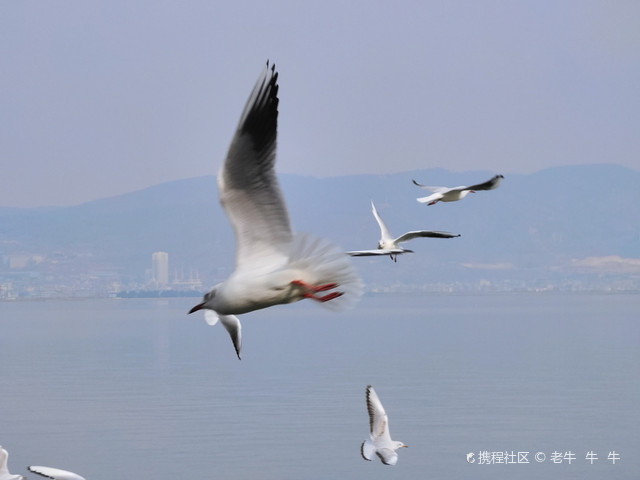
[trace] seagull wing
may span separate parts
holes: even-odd
[[[504,177],[501,175],[496,175],[487,181],[482,183],[465,187],[466,190],[491,190],[497,188]]]
[[[292,233],[285,203],[274,170],[276,147],[278,107],[278,75],[274,67],[267,64],[249,98],[242,114],[223,166],[218,176],[219,199],[227,214],[235,232],[237,243],[236,264],[238,268],[254,268],[261,264],[271,265],[285,262],[292,239]]]
[[[390,465],[392,466],[397,464],[398,459],[398,455],[394,450],[387,448],[380,448],[376,450],[376,454],[385,465]]]
[[[372,461],[373,456],[375,453],[375,447],[369,440],[365,440],[361,445],[361,450],[360,448],[362,458],[368,461]]]
[[[345,252],[351,256],[371,256],[388,255],[392,254],[396,255],[404,253],[413,253],[411,250],[399,248],[400,249],[375,249],[369,250],[351,251]]]
[[[380,228],[381,234],[381,240],[385,242],[393,240],[392,236],[386,225],[379,215],[372,200],[371,200],[372,212]]]
[[[236,352],[239,359],[241,359],[240,353],[242,346],[242,337],[241,332],[242,328],[239,319],[234,315],[218,315],[221,322],[229,334],[233,343]]]
[[[370,433],[371,437],[374,442],[381,440],[385,442],[390,442],[391,440],[388,425],[388,418],[383,406],[378,397],[374,389],[369,385],[366,390],[366,400],[370,423]]]
[[[433,238],[450,238],[459,237],[461,234],[455,234],[447,232],[438,231],[422,230],[417,231],[411,231],[406,233],[394,240],[395,243],[400,243],[405,242],[414,238],[424,237]]]
[[[84,477],[71,472],[54,468],[42,466],[29,466],[28,470],[32,472],[40,475],[54,480],[85,480]]]
[[[421,203],[429,203],[440,200],[442,197],[443,199],[443,194],[441,191],[425,197],[421,197],[417,198],[417,201]]]
[[[421,188],[429,190],[433,192],[443,192],[449,189],[447,188],[449,187],[435,186],[430,186],[418,183],[417,181],[413,180],[411,181],[417,186]]]

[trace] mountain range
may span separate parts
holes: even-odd
[[[506,174],[500,187],[492,191],[480,191],[460,201],[429,206],[415,201],[428,193],[412,184],[412,178],[423,184],[451,186],[475,184],[489,179],[494,171],[452,172],[442,169],[429,169],[385,175],[360,175],[320,178],[291,175],[278,175],[294,229],[327,237],[347,250],[374,249],[381,233],[371,213],[371,199],[394,235],[417,229],[444,230],[462,235],[453,239],[416,239],[404,245],[416,253],[399,256],[396,264],[387,257],[354,257],[369,290],[452,290],[468,288],[507,289],[561,287],[636,289],[640,283],[640,172],[608,164],[550,168],[532,174]],[[229,222],[218,201],[215,177],[208,176],[170,182],[126,194],[68,207],[0,208],[0,283],[28,271],[34,279],[48,277],[60,282],[64,276],[101,272],[123,284],[142,284],[151,265],[151,252],[168,251],[172,276],[196,271],[207,287],[225,278],[234,267],[235,243]],[[11,259],[28,258],[26,264]]]

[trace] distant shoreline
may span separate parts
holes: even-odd
[[[370,291],[364,293],[364,297],[379,297],[392,296],[396,297],[422,295],[420,296],[489,296],[512,295],[538,295],[542,296],[561,295],[640,295],[640,290],[635,289],[623,290],[590,289],[578,290],[547,289],[533,290],[523,289],[525,290],[500,290],[482,291],[464,290],[442,291],[422,291],[410,290],[405,292],[395,291]],[[200,298],[205,292],[187,291],[177,291],[165,290],[163,291],[127,291],[108,296],[79,296],[71,297],[67,296],[53,297],[28,297],[0,298],[0,302],[33,302],[56,301],[83,301],[117,299],[166,299],[189,298]]]

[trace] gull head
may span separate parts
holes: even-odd
[[[188,313],[190,314],[203,309],[215,310],[215,301],[217,286],[203,296],[203,301],[192,308]]]
[[[403,443],[399,441],[394,441],[393,444],[393,449],[396,450],[400,448],[408,448],[408,446]]]

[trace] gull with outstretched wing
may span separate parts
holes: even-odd
[[[470,193],[475,193],[476,191],[489,190],[497,188],[504,177],[500,174],[495,176],[485,182],[469,186],[447,187],[429,186],[418,183],[416,180],[412,180],[414,184],[421,188],[429,190],[433,192],[433,194],[425,197],[416,198],[418,202],[433,205],[439,202],[451,202],[460,200],[467,196]]]
[[[364,441],[361,445],[361,456],[366,460],[371,461],[375,455],[386,465],[397,465],[398,457],[396,450],[403,447],[408,447],[403,442],[391,440],[389,429],[388,417],[380,400],[373,387],[370,384],[366,389],[366,403],[369,416],[370,430],[370,438]]]
[[[204,309],[209,311],[207,322],[214,325],[219,319],[230,335],[239,359],[242,343],[240,322],[236,315],[280,304],[292,303],[307,298],[337,309],[353,305],[362,293],[363,284],[352,263],[340,248],[325,239],[292,231],[286,205],[275,172],[278,105],[278,72],[268,63],[248,99],[229,149],[226,159],[218,175],[218,189],[220,201],[232,225],[236,239],[236,267],[228,278],[208,292],[201,303],[193,307],[189,313]]]
[[[430,238],[452,238],[459,237],[460,235],[447,232],[427,230],[421,230],[409,231],[398,237],[393,236],[377,211],[377,210],[372,200],[371,204],[372,208],[372,212],[380,228],[381,234],[377,249],[366,250],[348,251],[347,253],[352,256],[364,256],[389,255],[392,260],[397,261],[397,255],[405,253],[413,253],[413,251],[402,247],[399,244],[415,238],[425,237]]]

